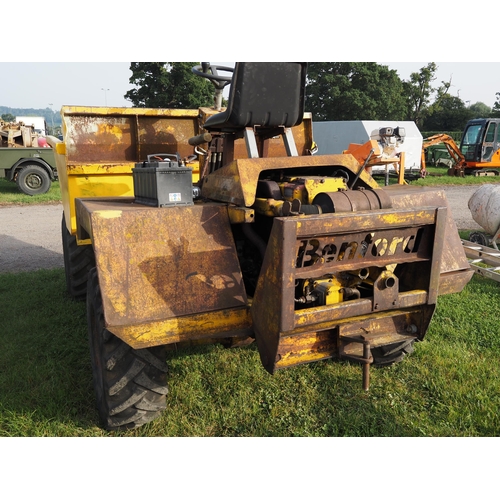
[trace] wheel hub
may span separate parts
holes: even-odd
[[[42,186],[42,180],[40,176],[36,174],[31,174],[26,177],[26,185],[33,189],[36,189]]]

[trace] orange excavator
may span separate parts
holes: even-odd
[[[453,163],[453,166],[449,169],[448,174],[450,175],[463,177],[465,169],[467,166],[465,158],[460,149],[453,139],[453,138],[446,134],[437,134],[423,140],[422,146],[421,173],[423,178],[427,173],[425,156],[426,149],[433,145],[444,144]]]
[[[467,122],[459,147],[449,135],[443,134],[438,134],[423,140],[422,149],[422,158],[421,169],[422,173],[426,172],[425,159],[425,151],[428,147],[441,143],[445,145],[453,162],[453,166],[448,171],[449,175],[462,176],[466,173],[478,176],[489,175],[499,175],[500,163],[500,119],[496,118],[477,118]]]

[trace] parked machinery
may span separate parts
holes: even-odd
[[[33,124],[29,126],[22,123],[5,122],[0,119],[0,177],[16,183],[20,191],[27,195],[32,196],[46,193],[50,189],[52,181],[57,179],[54,154],[52,150],[47,144],[46,137],[39,135]]]
[[[422,158],[421,169],[425,176],[425,150],[431,146],[438,144],[444,144],[450,158],[450,163],[448,174],[454,176],[462,176],[466,174],[472,174],[476,176],[493,176],[499,174],[500,162],[500,118],[480,118],[467,121],[459,147],[448,134],[438,134],[424,139],[422,147]]]
[[[304,113],[305,63],[237,63],[232,77],[227,109],[171,110],[63,107],[64,142],[54,142],[63,196],[64,212],[62,231],[68,289],[76,297],[86,293],[94,384],[100,416],[106,428],[137,427],[155,418],[166,407],[167,373],[164,350],[166,345],[220,342],[229,347],[256,341],[263,366],[271,373],[294,365],[333,358],[351,360],[363,365],[363,388],[369,389],[369,365],[399,362],[426,333],[440,294],[460,292],[472,275],[443,191],[402,185],[381,188],[351,154],[313,156],[311,116]],[[206,64],[194,69],[221,85],[220,69]]]

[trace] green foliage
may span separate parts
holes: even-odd
[[[448,168],[444,167],[439,167],[427,166],[426,171],[427,169],[428,175],[423,179],[419,178],[419,179],[411,181],[411,184],[426,186],[457,185],[476,185],[498,183],[500,182],[500,176],[477,176],[467,175],[464,177],[448,176]]]
[[[137,107],[167,108],[182,109],[195,109],[201,106],[212,106],[214,93],[212,84],[206,79],[198,77],[192,73],[191,68],[199,63],[191,62],[174,62],[170,63],[158,62],[132,62],[130,68],[132,75],[129,82],[137,87],[128,91],[124,97]]]
[[[15,120],[15,116],[10,113],[5,113],[0,116],[0,118],[5,122],[14,122]]]
[[[447,82],[442,82],[441,86],[434,88],[432,82],[436,79],[435,74],[438,68],[436,64],[432,62],[421,68],[419,72],[412,73],[409,80],[403,82],[405,95],[407,96],[409,113],[407,119],[415,122],[422,131],[435,130],[462,131],[467,121],[473,118],[492,116],[492,110],[482,102],[478,102],[466,107],[464,101],[457,96],[450,95],[451,80]],[[498,108],[500,114],[500,100]],[[434,101],[431,100],[434,93]]]
[[[0,114],[4,121],[15,121],[15,116],[43,116],[50,127],[54,122],[54,127],[63,125],[62,124],[60,113],[49,108],[41,108],[37,109],[33,108],[12,108],[4,106],[0,106]],[[3,119],[3,115],[9,115],[13,118],[10,120]]]
[[[428,107],[430,103],[431,96],[434,91],[431,83],[436,79],[435,75],[437,68],[436,63],[432,62],[426,66],[421,68],[419,72],[415,72],[410,75],[410,80],[403,83],[404,91],[407,98],[408,106],[408,112],[407,119],[413,121],[420,127],[427,112]]]
[[[500,92],[497,92],[496,95],[496,100],[492,109],[491,117],[500,117]]]
[[[389,70],[387,66],[379,65],[373,62],[323,62],[308,64],[306,95],[306,109],[312,113],[314,121],[339,120],[398,120],[403,119],[406,113],[406,105],[404,100],[402,83],[395,70]]]
[[[438,87],[433,86],[437,69],[436,63],[429,63],[417,72],[411,74],[409,81],[402,81],[394,70],[389,70],[387,66],[364,62],[350,63],[344,62],[326,63],[309,63],[308,68],[306,95],[306,109],[312,112],[314,121],[337,120],[413,120],[421,130],[462,130],[469,119],[479,116],[490,116],[491,111],[484,103],[476,103],[467,108],[461,98],[448,94],[452,82],[444,82]],[[497,108],[500,117],[500,100]]]
[[[476,102],[478,103],[471,104],[468,109],[469,109],[470,113],[470,119],[477,118],[484,118],[492,116],[492,108],[481,102]]]
[[[428,114],[425,119],[423,128],[427,130],[444,130],[463,131],[467,122],[472,117],[470,110],[465,105],[463,101],[458,97],[445,94],[435,103],[429,107]]]

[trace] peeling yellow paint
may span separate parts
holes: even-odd
[[[95,211],[94,214],[99,217],[105,219],[112,219],[121,217],[123,211],[119,210],[103,210],[101,211]]]

